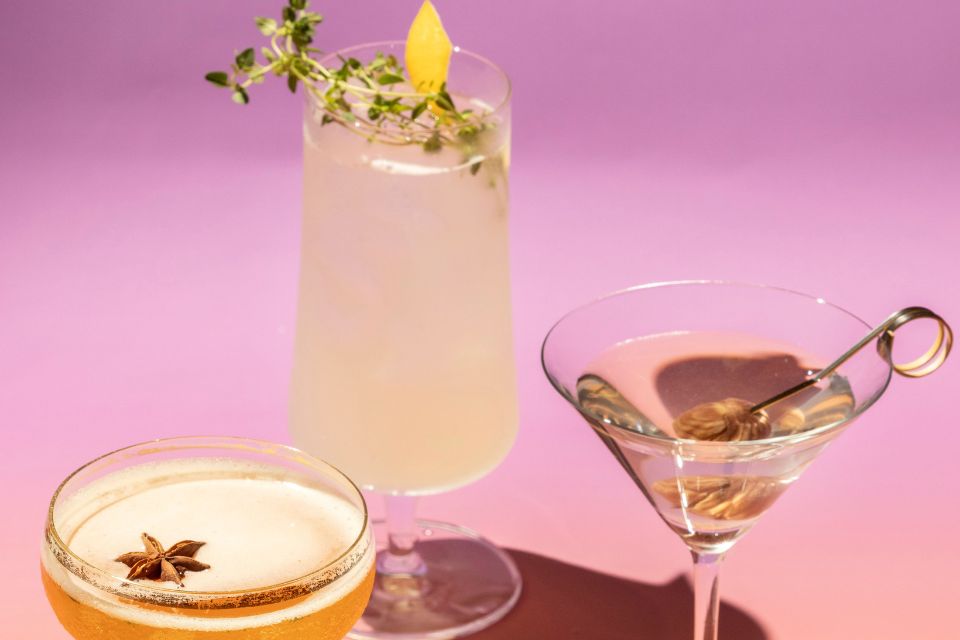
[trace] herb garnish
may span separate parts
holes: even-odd
[[[368,139],[398,145],[419,144],[428,152],[439,151],[445,144],[471,148],[476,135],[491,125],[485,115],[470,109],[459,110],[444,83],[435,91],[423,93],[398,90],[397,85],[407,82],[403,68],[395,56],[378,53],[372,61],[365,63],[355,58],[338,56],[340,67],[327,67],[315,57],[323,51],[313,46],[316,26],[323,21],[322,15],[308,10],[308,0],[289,0],[282,10],[281,20],[259,17],[255,20],[259,31],[271,41],[260,50],[263,61],[258,61],[254,48],[247,48],[236,55],[229,72],[217,71],[206,74],[206,80],[217,86],[231,90],[233,101],[244,105],[250,102],[249,90],[252,85],[262,83],[268,75],[283,77],[292,93],[301,85],[315,96],[323,109],[322,124],[338,122]]]

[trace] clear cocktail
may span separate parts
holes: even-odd
[[[948,357],[953,335],[944,320],[923,308],[905,308],[874,330],[851,314],[820,299],[770,287],[704,281],[646,285],[612,294],[566,314],[548,333],[542,349],[543,367],[551,383],[584,417],[669,527],[683,539],[694,557],[695,640],[717,639],[718,570],[724,555],[832,441],[884,393],[893,371],[913,378],[932,372]],[[939,335],[927,353],[912,362],[895,365],[892,359],[893,331],[918,317],[936,320]]]
[[[340,640],[365,607],[374,578],[374,549],[362,496],[347,478],[333,468],[294,449],[256,441],[226,438],[184,438],[146,443],[112,453],[76,471],[60,486],[51,503],[42,558],[42,578],[50,603],[66,630],[77,639],[108,637],[114,640],[154,637],[169,639],[203,638]],[[152,543],[159,542],[168,555],[158,559],[156,572],[150,572]],[[159,576],[162,561],[174,570],[167,576]],[[132,577],[139,561],[141,577]]]
[[[761,456],[732,465],[729,457],[692,456],[678,469],[676,456],[664,456],[659,448],[644,445],[643,439],[614,438],[606,427],[614,423],[665,439],[686,439],[693,434],[677,431],[677,418],[690,408],[729,398],[743,398],[759,401],[804,380],[809,372],[821,369],[827,363],[794,345],[759,335],[725,331],[681,331],[641,336],[611,345],[587,365],[577,384],[577,402],[581,410],[599,424],[598,433],[616,451],[631,474],[657,508],[666,523],[691,546],[703,551],[718,552],[729,548],[799,476],[821,447],[796,447],[787,455]],[[824,387],[791,398],[769,410],[764,438],[781,437],[843,422],[851,416],[855,403],[848,381],[838,374]]]

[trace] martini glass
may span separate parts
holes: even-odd
[[[719,566],[726,552],[743,536],[828,444],[884,393],[894,369],[889,348],[862,348],[832,374],[800,394],[769,407],[769,427],[758,440],[712,441],[680,438],[673,422],[692,408],[734,397],[756,405],[812,375],[864,336],[871,327],[852,314],[819,298],[771,287],[718,282],[681,282],[640,286],[607,296],[567,314],[549,331],[542,348],[542,365],[552,385],[589,423],[668,526],[686,542],[694,560],[695,640],[714,640],[717,636]]]

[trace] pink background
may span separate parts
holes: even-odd
[[[655,597],[643,620],[629,619],[634,584],[576,570],[546,586],[532,581],[520,613],[565,617],[571,612],[548,604],[580,579],[625,587],[586,612],[609,627],[575,636],[577,620],[550,630],[535,619],[513,637],[685,638],[689,622],[664,598],[690,558],[593,435],[549,387],[538,368],[538,342],[561,312],[597,294],[638,282],[697,277],[762,281],[817,293],[875,322],[908,303],[931,306],[960,326],[958,241],[960,193],[960,3],[931,0],[664,2],[437,1],[455,42],[501,61],[516,83],[512,213],[514,296],[523,429],[503,467],[474,486],[423,502],[421,513],[477,528],[499,543],[648,585]],[[100,452],[152,437],[200,433],[237,434],[286,441],[285,407],[295,303],[300,189],[300,105],[279,86],[258,88],[248,109],[239,108],[200,80],[205,71],[224,66],[232,50],[260,42],[251,16],[277,13],[276,1],[109,1],[0,4],[0,411],[3,434],[0,612],[4,637],[64,638],[41,593],[37,569],[38,546],[47,499],[62,476]],[[774,640],[954,638],[960,556],[951,540],[959,526],[956,418],[960,365],[956,359],[927,381],[895,380],[886,398],[831,448],[730,555],[723,576],[722,596]],[[419,0],[330,2],[320,5],[330,21],[320,31],[324,47],[402,36]],[[722,625],[727,639],[756,637]],[[522,623],[507,619],[499,635]],[[539,559],[522,564],[533,575]]]

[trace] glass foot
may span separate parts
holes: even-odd
[[[378,572],[370,601],[361,619],[348,635],[352,640],[395,639],[445,639],[461,637],[481,630],[496,622],[506,615],[518,600],[521,589],[521,577],[512,559],[505,553],[471,530],[454,525],[418,519],[419,538],[415,548],[421,562],[416,572],[387,574]],[[387,536],[385,522],[373,522],[379,553],[383,550]]]

